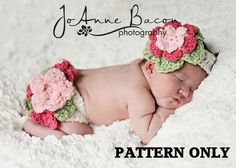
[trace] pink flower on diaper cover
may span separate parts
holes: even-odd
[[[63,107],[66,103],[66,101],[71,99],[75,92],[75,89],[72,82],[68,81],[65,76],[64,73],[59,70],[55,68],[51,68],[45,75],[41,74],[38,74],[34,76],[32,81],[30,84],[30,88],[32,92],[31,103],[32,101],[33,110],[37,113],[41,113],[45,111],[46,110],[53,111],[53,112]]]
[[[33,94],[30,88],[30,85],[28,83],[26,90],[26,96],[27,100],[31,100],[31,98]]]
[[[159,27],[159,26],[153,29],[152,32],[149,37],[150,41],[149,48],[150,52],[156,57],[162,57],[169,61],[175,62],[182,58],[184,54],[190,53],[191,52],[195,49],[197,42],[195,36],[196,30],[194,26],[187,24],[186,24],[182,26],[179,22],[175,21],[170,21],[165,24],[164,27]],[[164,36],[157,32],[161,31],[161,30],[165,32],[166,33]]]
[[[30,117],[31,120],[36,123],[50,128],[52,129],[56,129],[58,125],[58,122],[54,116],[54,113],[50,111],[46,110],[45,111],[41,113],[37,113],[34,111],[31,112]]]
[[[64,72],[64,73],[68,80],[73,81],[78,74],[78,70],[77,70],[66,60],[65,59],[62,63],[58,63],[53,66],[53,67],[58,69],[63,72]]]

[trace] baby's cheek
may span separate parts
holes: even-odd
[[[178,85],[179,84],[173,81],[169,80],[170,81],[166,81],[162,83],[163,90],[170,91],[168,92],[173,92],[177,90],[179,90],[177,89],[181,87]]]
[[[189,97],[186,102],[187,103],[191,102],[192,101],[192,97]]]
[[[158,87],[160,88],[156,89],[156,93],[161,97],[164,97],[172,95],[175,91],[175,89],[172,89],[174,88],[167,85],[163,87]]]

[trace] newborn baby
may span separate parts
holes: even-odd
[[[169,115],[173,114],[176,109],[191,101],[193,93],[204,79],[209,73],[215,61],[215,56],[204,47],[203,38],[198,28],[189,24],[182,25],[176,21],[167,22],[163,27],[157,27],[153,29],[146,47],[144,51],[144,58],[136,60],[128,64],[112,66],[94,69],[76,69],[67,61],[57,64],[40,74],[35,76],[27,88],[27,94],[24,102],[25,106],[22,114],[28,117],[23,126],[25,131],[32,135],[40,137],[42,139],[48,135],[54,135],[59,138],[64,135],[77,134],[83,135],[93,133],[88,124],[103,125],[108,125],[118,120],[130,119],[130,124],[135,134],[139,136],[143,144],[147,144],[157,133]],[[158,31],[166,31],[166,35],[162,36],[158,35]]]

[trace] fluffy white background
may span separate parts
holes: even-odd
[[[0,68],[0,168],[11,167],[45,167],[55,168],[66,167],[184,167],[235,167],[236,118],[236,110],[235,106],[236,98],[236,56],[235,43],[236,31],[235,14],[236,8],[236,1],[204,0],[189,1],[181,0],[176,1],[172,0],[168,1],[155,0],[145,1],[108,0],[98,1],[67,0],[35,1],[28,0],[8,1],[0,0],[0,59],[1,63]],[[17,123],[18,113],[21,109],[27,83],[33,74],[53,64],[63,58],[70,60],[76,67],[85,68],[92,68],[109,65],[126,63],[136,58],[142,57],[142,52],[147,39],[135,36],[118,38],[117,33],[101,37],[90,36],[86,37],[77,36],[75,31],[81,27],[67,27],[65,36],[61,39],[54,38],[52,31],[55,22],[61,15],[60,7],[65,3],[68,17],[80,18],[85,5],[88,5],[88,16],[99,18],[114,18],[118,17],[128,23],[130,9],[135,2],[140,6],[140,14],[144,18],[176,18],[184,23],[188,22],[199,26],[206,40],[214,49],[221,52],[217,62],[210,76],[206,79],[195,93],[192,102],[176,111],[176,114],[170,117],[156,136],[148,146],[183,146],[187,149],[196,146],[227,146],[231,147],[228,159],[195,159],[188,157],[187,152],[185,157],[181,159],[114,159],[114,146],[140,146],[139,138],[133,134],[128,121],[117,122],[108,127],[94,127],[95,134],[83,137],[74,135],[65,137],[59,140],[52,136],[47,137],[43,142],[39,138],[31,137],[19,129]],[[94,32],[111,30],[112,25],[95,25]],[[143,24],[142,27],[148,29],[154,26],[153,24]]]

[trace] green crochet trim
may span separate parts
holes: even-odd
[[[172,72],[179,69],[183,66],[185,61],[187,62],[195,65],[201,62],[205,57],[204,53],[205,53],[203,42],[204,39],[199,29],[197,28],[196,38],[197,42],[197,44],[196,48],[192,52],[188,54],[184,54],[184,56],[179,60],[175,62],[173,62],[169,61],[162,57],[159,58],[154,56],[150,53],[148,48],[149,44],[148,43],[144,51],[144,57],[145,59],[154,63],[155,63],[155,66],[158,71],[164,73]]]
[[[42,71],[41,70],[41,74],[45,75],[51,68],[52,67],[50,67],[46,69]]]
[[[33,109],[32,104],[30,100],[24,99],[23,102],[25,108],[26,116],[29,117],[31,112],[32,112]]]
[[[195,27],[197,30],[195,38],[196,36],[196,40],[199,40],[203,42],[204,41],[204,37],[202,35],[202,33],[201,33],[199,28],[197,27]]]
[[[61,121],[65,121],[66,119],[70,118],[75,111],[76,108],[72,101],[73,100],[68,100],[65,105],[61,109],[57,110],[54,116],[58,119],[57,120]]]

